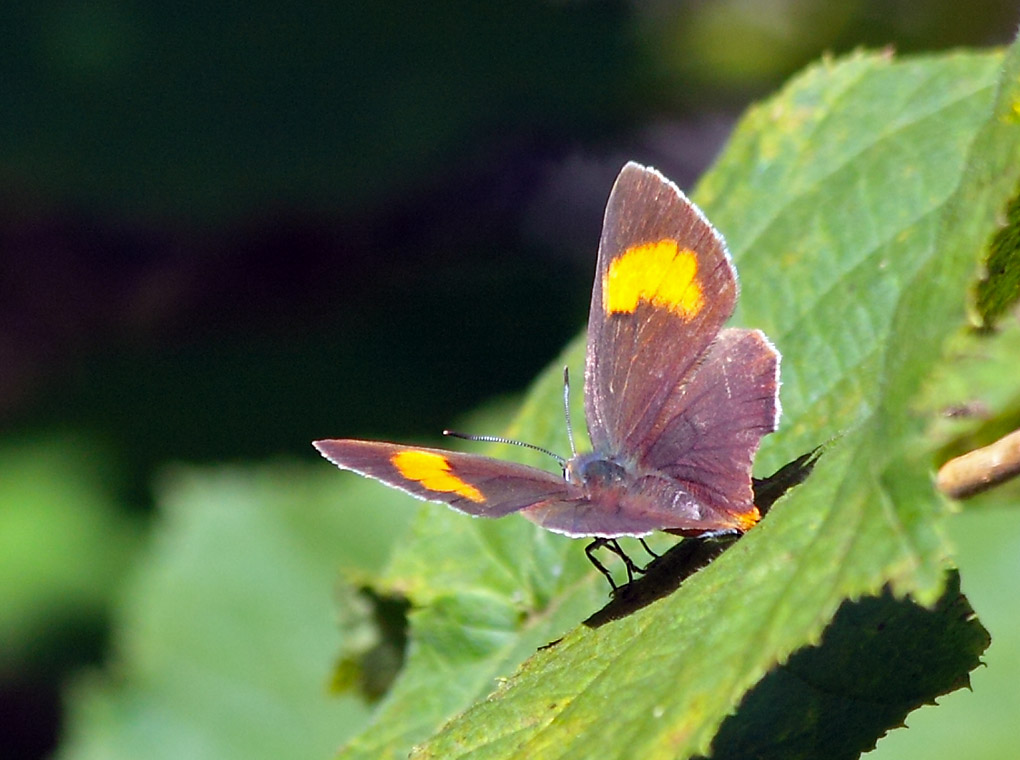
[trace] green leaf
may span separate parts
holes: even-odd
[[[975,289],[975,307],[982,326],[989,327],[995,324],[1020,297],[1020,197],[1016,197],[1010,204],[1006,212],[1006,224],[995,237],[984,265],[984,274]],[[1020,117],[1020,112],[1014,115]]]
[[[161,518],[155,539],[117,614],[115,666],[109,674],[95,673],[79,680],[71,692],[69,729],[60,756],[66,760],[126,758],[326,757],[367,718],[368,708],[357,694],[330,695],[330,671],[353,627],[351,587],[339,583],[338,552],[349,558],[355,572],[377,571],[393,537],[401,532],[404,507],[392,512],[384,503],[372,512],[353,516],[338,507],[335,473],[320,467],[277,466],[213,471],[180,470],[167,479],[160,491]],[[339,620],[334,606],[337,595],[341,600]]]
[[[764,474],[821,444],[828,444],[810,479],[779,501],[763,523],[670,596],[611,624],[569,630],[605,587],[584,564],[580,546],[511,518],[496,522],[468,519],[428,505],[415,525],[414,537],[395,558],[379,588],[406,593],[414,605],[408,665],[370,724],[342,754],[344,758],[401,756],[442,726],[442,731],[418,749],[418,757],[683,757],[707,752],[723,720],[766,672],[818,638],[843,601],[891,588],[931,605],[942,593],[946,552],[940,523],[946,508],[931,486],[931,448],[923,438],[925,422],[911,407],[925,378],[939,362],[943,340],[963,321],[967,279],[1020,175],[1020,133],[1015,124],[1018,54],[1012,50],[1001,77],[1002,55],[987,53],[906,59],[864,53],[816,65],[745,117],[723,156],[699,188],[697,199],[728,238],[744,285],[736,323],[764,328],[783,353],[784,422],[762,447],[757,469]],[[562,432],[556,427],[560,370],[554,367],[538,381],[511,435],[562,449]],[[561,636],[562,640],[519,665],[535,645]],[[565,357],[577,368],[583,350],[579,340]],[[872,725],[875,738],[889,726]]]

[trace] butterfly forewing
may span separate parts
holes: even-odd
[[[422,499],[444,503],[460,511],[477,516],[500,517],[538,504],[580,498],[581,494],[560,476],[532,467],[472,454],[375,441],[341,439],[316,441],[314,445],[327,459],[339,467],[373,478]]]
[[[628,162],[617,179],[607,204],[590,311],[586,366],[586,416],[592,443],[597,451],[638,453],[647,446],[667,400],[695,367],[735,307],[738,282],[722,238],[677,187],[654,170]]]

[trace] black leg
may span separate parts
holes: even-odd
[[[662,556],[655,552],[651,549],[643,538],[639,537],[637,540],[639,541],[644,549],[649,555],[655,559],[661,558],[659,557]]]
[[[632,582],[635,574],[644,572],[641,568],[637,566],[621,547],[616,539],[611,539],[606,541],[606,546],[624,562],[628,576],[628,583]]]
[[[594,552],[598,549],[604,546],[608,546],[607,540],[603,538],[595,538],[591,543],[586,546],[585,553],[589,560],[596,569],[605,576],[611,586],[614,593],[618,588],[611,574],[599,560],[595,557]]]

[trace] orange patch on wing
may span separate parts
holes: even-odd
[[[689,249],[681,249],[675,240],[665,239],[660,241],[633,246],[611,261],[603,281],[603,305],[607,314],[634,312],[642,300],[657,308],[665,308],[686,319],[696,316],[704,306],[704,298],[701,285],[697,278],[698,266],[697,252]]]
[[[745,532],[748,530],[760,521],[761,517],[760,513],[756,506],[753,506],[750,512],[739,515],[736,516],[736,520],[741,531]]]
[[[485,497],[479,490],[454,474],[446,457],[432,452],[410,449],[399,451],[391,456],[391,462],[403,477],[418,482],[428,490],[446,493],[455,493],[477,503],[484,503]]]

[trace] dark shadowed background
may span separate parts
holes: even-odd
[[[1009,0],[906,2],[742,2],[280,3],[169,5],[118,0],[6,3],[0,14],[0,304],[0,466],[36,494],[61,487],[40,461],[60,458],[103,485],[121,511],[90,531],[114,536],[96,573],[84,558],[78,576],[51,581],[39,556],[53,551],[51,529],[13,509],[19,493],[8,489],[0,513],[0,592],[11,598],[0,618],[0,747],[2,757],[41,757],[52,750],[60,729],[60,688],[68,674],[104,658],[108,605],[140,535],[148,529],[153,474],[166,462],[215,463],[275,457],[314,458],[309,441],[324,436],[410,437],[432,435],[487,398],[518,392],[584,324],[602,211],[613,177],[628,158],[655,165],[687,189],[710,162],[742,109],[823,52],[890,46],[900,53],[1003,43],[1012,38],[1018,10]]]

